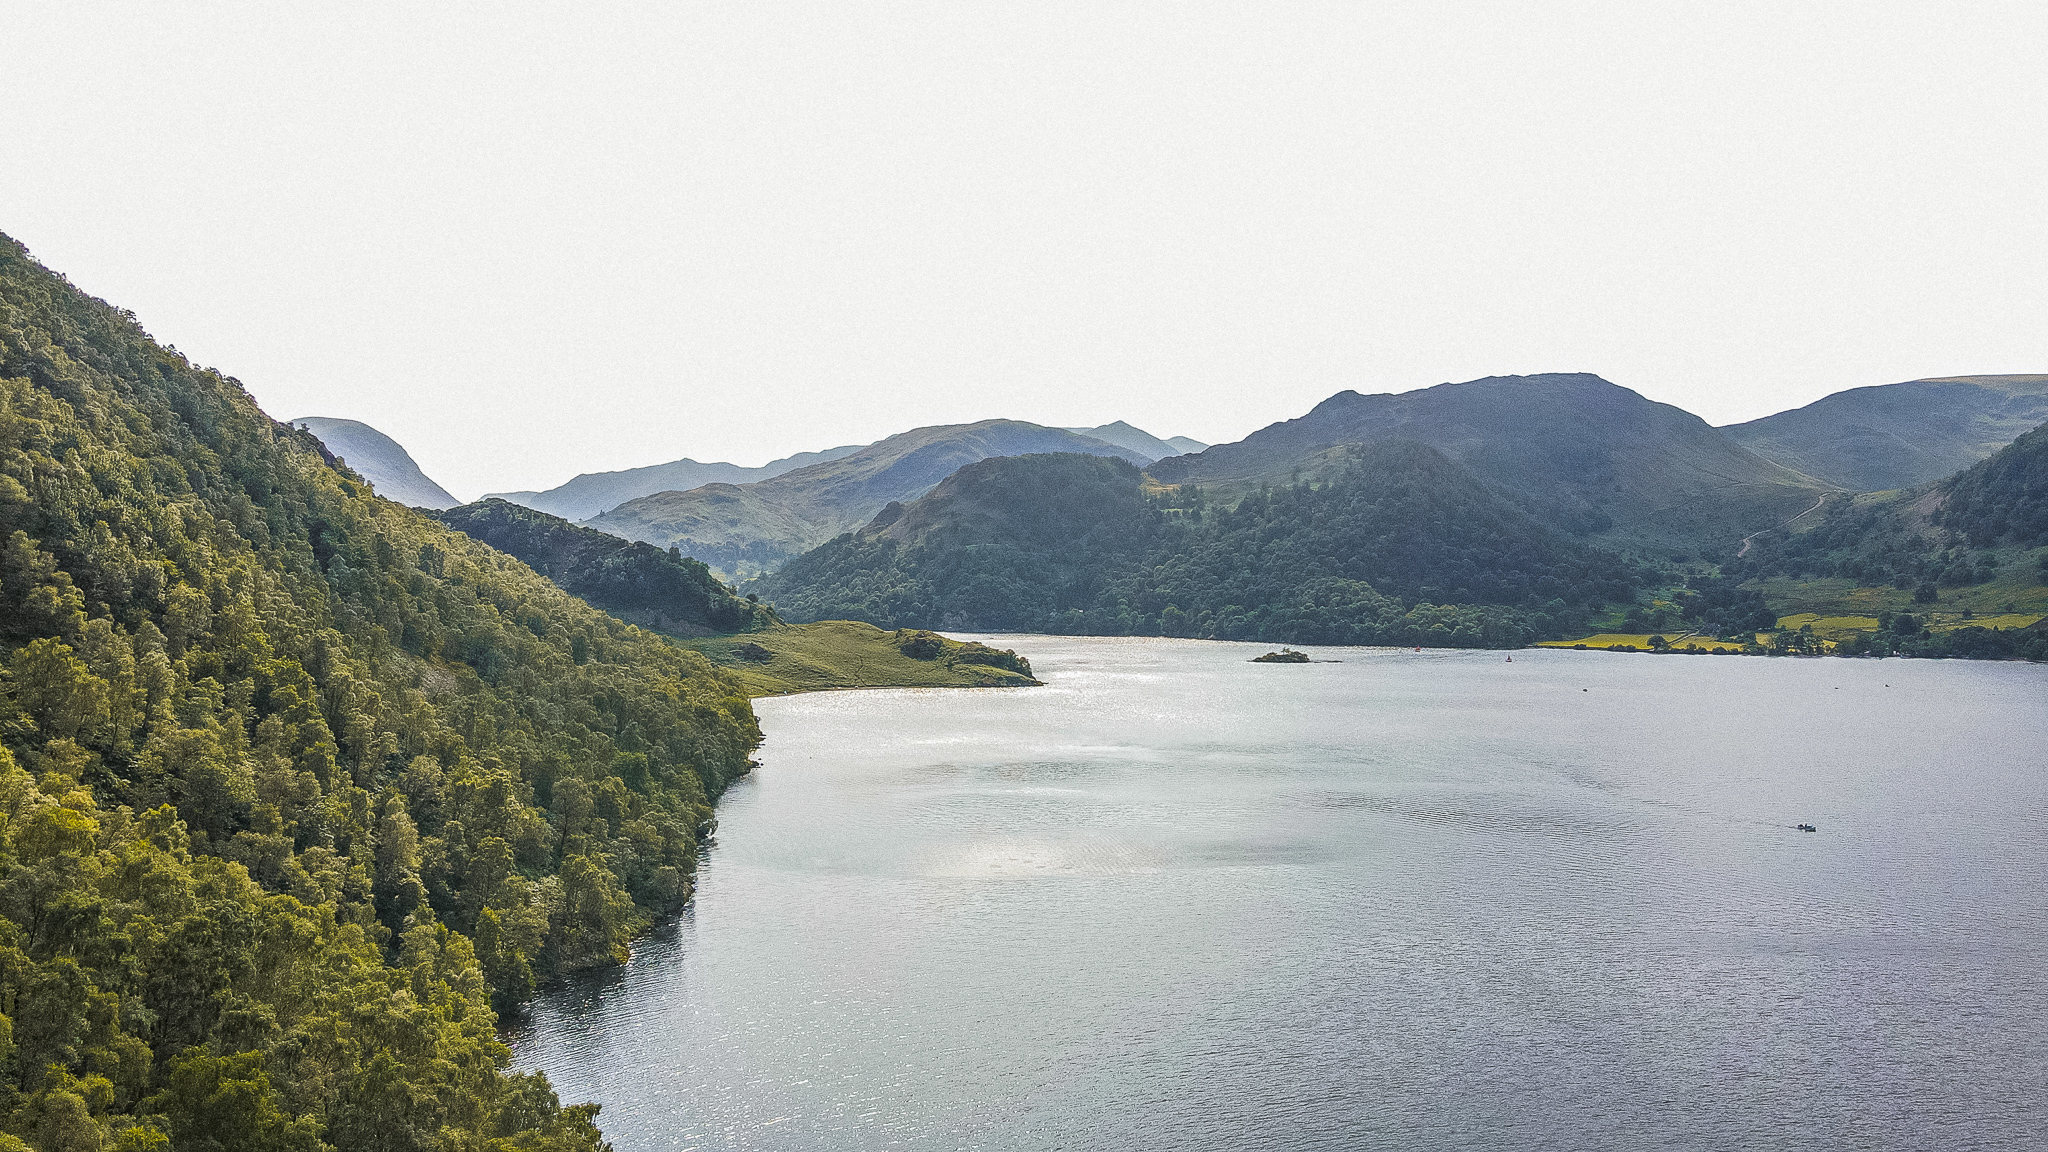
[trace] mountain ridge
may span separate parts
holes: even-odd
[[[988,420],[969,424],[930,426],[896,434],[837,460],[820,463],[747,485],[710,484],[684,492],[659,493],[633,500],[587,522],[588,527],[663,547],[676,546],[725,577],[757,574],[868,521],[888,503],[918,498],[963,465],[992,457],[1048,451],[1074,451],[1150,463],[1146,454],[1060,429],[1012,420]]]
[[[1844,390],[1799,408],[1720,428],[1723,433],[1764,457],[1852,491],[1878,491],[1909,488],[1950,476],[1989,456],[2048,418],[2048,375],[1938,377]]]
[[[710,483],[743,484],[776,477],[800,468],[845,457],[867,445],[846,445],[824,450],[798,453],[753,468],[722,462],[704,463],[685,458],[661,464],[611,471],[580,474],[559,486],[541,491],[489,493],[482,499],[500,499],[576,522],[586,521],[632,499],[665,491],[684,491]]]
[[[1317,473],[1345,445],[1404,438],[1432,446],[1552,526],[1568,533],[1624,546],[1688,550],[1733,549],[1743,535],[1799,512],[1832,486],[1764,459],[1722,435],[1697,416],[1587,373],[1553,373],[1529,376],[1491,377],[1398,393],[1338,392],[1299,418],[1270,425],[1238,442],[1157,462],[1147,470],[1160,484],[1205,486],[1227,494]]]

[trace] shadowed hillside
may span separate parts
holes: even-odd
[[[665,492],[634,500],[590,521],[590,526],[629,539],[678,548],[724,575],[743,575],[770,570],[790,558],[866,522],[890,502],[916,499],[963,465],[991,457],[1050,452],[1076,452],[1148,462],[1151,457],[1071,432],[1018,421],[994,420],[972,424],[923,428],[893,436],[837,460],[814,465],[748,485],[711,484],[685,492]]]
[[[1877,491],[1915,487],[1950,475],[1987,457],[2048,418],[2048,375],[1941,378],[1855,389],[1833,394],[1804,407],[1721,429],[1725,434],[1763,456],[1831,484],[1854,491]]]
[[[1770,462],[1734,443],[1694,415],[1584,373],[1499,377],[1396,394],[1338,393],[1301,418],[1269,426],[1240,442],[1158,462],[1148,472],[1162,484],[1199,484],[1223,499],[1255,487],[1318,474],[1339,459],[1341,446],[1398,438],[1430,445],[1541,520],[1565,532],[1630,545],[1734,551],[1743,535],[1782,521],[1813,504],[1829,486]]]
[[[1124,462],[1068,455],[1041,455],[988,460],[963,468],[920,501],[887,509],[860,532],[841,536],[757,583],[758,591],[794,620],[841,616],[889,627],[906,626],[1099,634],[1149,634],[1327,643],[1420,643],[1469,646],[1508,645],[1568,631],[1594,608],[1631,595],[1634,576],[1628,566],[1540,525],[1428,446],[1383,442],[1342,451],[1318,481],[1254,491],[1232,507],[1210,506],[1199,489],[1148,497],[1139,471]]]
[[[572,524],[561,518],[494,498],[438,513],[436,520],[522,560],[563,589],[608,612],[642,626],[673,634],[694,636],[736,632],[767,622],[765,613],[713,577],[702,563],[661,549]]]

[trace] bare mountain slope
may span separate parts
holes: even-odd
[[[1800,408],[1721,429],[1725,434],[1762,456],[1827,482],[1856,491],[1878,491],[1917,486],[1968,468],[2048,419],[2048,374],[1935,378],[1847,390]]]

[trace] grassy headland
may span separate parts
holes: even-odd
[[[878,687],[1008,687],[1036,685],[1028,660],[1012,652],[910,629],[887,631],[862,622],[824,621],[807,624],[776,624],[752,633],[680,640],[743,684],[752,697],[807,691]]]

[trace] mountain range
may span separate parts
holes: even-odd
[[[863,445],[849,445],[821,451],[798,453],[752,469],[724,462],[702,463],[687,458],[657,465],[611,472],[581,474],[554,489],[487,494],[486,499],[497,498],[574,521],[588,520],[635,498],[665,491],[682,491],[713,483],[740,485],[765,480],[811,465],[836,460],[860,450]]]
[[[919,429],[881,442],[790,456],[757,469],[684,460],[647,468],[584,475],[548,492],[506,494],[514,502],[585,522],[622,538],[682,548],[728,579],[760,574],[862,522],[892,501],[914,500],[959,465],[993,455],[1119,449],[1160,485],[1204,487],[1212,500],[1231,501],[1258,487],[1320,475],[1347,445],[1397,438],[1428,444],[1552,528],[1612,547],[1682,555],[1715,555],[1753,533],[1817,507],[1827,494],[1915,484],[1979,460],[2048,414],[2048,376],[1956,377],[1850,390],[1772,417],[1717,430],[1682,410],[1584,373],[1491,378],[1395,394],[1338,393],[1299,418],[1270,426],[1234,443],[1210,447],[1182,437],[1161,439],[1121,421],[1089,428],[1056,430],[1009,420]],[[330,437],[357,453],[350,463],[380,487],[422,502],[436,499],[401,448],[362,425],[331,421]]]
[[[745,576],[765,571],[869,520],[889,503],[916,499],[965,464],[992,457],[1054,452],[1117,456],[1141,465],[1154,459],[1148,454],[1062,429],[1011,420],[990,420],[969,424],[920,428],[893,436],[834,460],[817,463],[748,485],[708,484],[686,491],[661,492],[631,500],[587,522],[589,526],[628,539],[681,549],[725,576]]]

